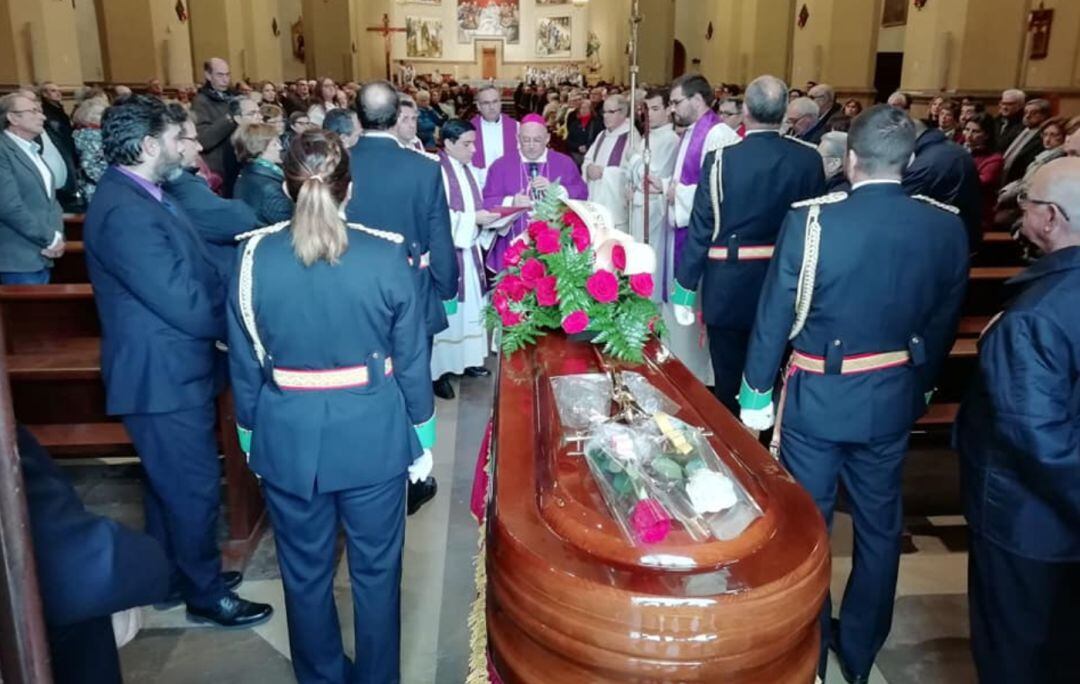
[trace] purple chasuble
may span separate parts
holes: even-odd
[[[684,185],[697,185],[700,177],[704,146],[708,135],[712,128],[721,123],[719,116],[710,109],[694,125],[683,162],[680,177],[680,183]]]
[[[620,135],[616,141],[606,162],[606,167],[619,167],[627,141],[629,137],[629,131]],[[606,130],[599,135],[594,151],[592,163],[597,163],[597,157],[601,147],[607,134]]]
[[[486,158],[483,143],[482,119],[478,114],[470,121],[476,132],[476,139],[474,155],[471,163],[477,168],[486,168],[489,162]],[[502,113],[500,119],[502,134],[504,155],[517,147],[515,120]]]
[[[459,274],[458,281],[458,301],[462,303],[465,299],[465,277],[464,264],[465,252],[468,252],[473,261],[480,279],[482,293],[487,291],[487,279],[483,266],[481,252],[478,244],[468,249],[455,248]],[[449,194],[448,208],[452,211],[463,212],[465,206],[461,186],[449,157],[445,151],[439,151],[439,160],[447,180],[447,187]],[[483,201],[478,187],[468,166],[462,165],[469,184],[473,201],[474,211],[483,208]]]

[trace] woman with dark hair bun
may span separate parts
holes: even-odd
[[[275,539],[284,589],[293,669],[298,682],[362,682],[376,684],[400,681],[400,580],[406,506],[406,480],[420,481],[430,475],[435,426],[428,348],[404,240],[399,233],[344,222],[343,209],[351,190],[348,156],[337,135],[317,129],[300,134],[291,144],[284,161],[286,189],[296,206],[292,219],[246,234],[229,299],[229,360],[240,441],[253,471],[260,476]],[[335,544],[339,527],[344,527],[354,606],[355,665],[345,657],[334,599]]]

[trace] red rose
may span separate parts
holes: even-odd
[[[538,252],[542,254],[551,254],[559,252],[562,248],[560,231],[555,230],[546,230],[539,233],[536,239],[536,247]]]
[[[563,220],[566,225],[572,228],[581,227],[587,229],[583,220],[576,213],[571,210],[567,210],[563,215]]]
[[[504,254],[504,261],[507,266],[517,266],[521,261],[523,253],[528,250],[528,246],[522,239],[511,244]]]
[[[583,311],[577,310],[566,316],[562,321],[562,327],[565,332],[569,334],[574,334],[579,333],[585,330],[590,322],[587,314]]]
[[[546,276],[538,279],[535,285],[535,290],[538,304],[541,306],[555,306],[558,302],[558,298],[556,288],[556,280],[555,276]]]
[[[633,274],[629,278],[629,284],[632,291],[639,296],[643,298],[647,298],[651,296],[654,289],[654,285],[652,275],[648,273]]]
[[[525,296],[529,289],[525,284],[520,277],[510,274],[506,274],[500,281],[498,285],[498,290],[502,292],[506,297],[515,302],[520,302]]]
[[[613,266],[620,271],[624,270],[626,266],[626,254],[625,249],[621,244],[613,246],[611,254],[611,258]]]
[[[493,292],[492,301],[493,308],[500,314],[501,314],[509,310],[509,301],[505,294],[501,291],[497,291]]]
[[[535,242],[539,234],[551,228],[549,224],[543,221],[538,220],[529,223],[527,227],[527,232],[530,238]]]
[[[597,301],[603,303],[610,303],[614,301],[618,298],[618,280],[614,274],[609,271],[601,269],[588,278],[586,282],[586,288],[590,295]]]
[[[500,318],[504,327],[512,327],[520,323],[523,319],[523,314],[509,310],[500,313]]]
[[[573,226],[571,236],[573,242],[579,253],[584,251],[590,246],[591,238],[588,229],[582,224]]]
[[[522,280],[527,287],[531,289],[536,287],[538,280],[547,274],[545,265],[536,258],[530,258],[522,265],[520,273]]]

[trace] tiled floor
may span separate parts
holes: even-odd
[[[435,472],[441,487],[438,496],[407,523],[403,594],[402,681],[406,684],[461,684],[466,674],[467,636],[466,617],[474,591],[472,563],[478,532],[468,509],[475,457],[491,408],[492,380],[467,378],[460,383],[456,401],[439,401],[439,430]],[[919,449],[909,459],[905,481],[906,525],[909,535],[902,558],[892,631],[869,681],[892,684],[965,684],[975,681],[968,648],[965,529],[957,507],[955,457],[947,451]],[[144,630],[120,652],[127,683],[186,684],[206,682],[275,684],[292,681],[282,595],[272,535],[268,534],[248,567],[241,595],[273,604],[278,611],[272,621],[251,631],[226,632],[188,624],[181,607],[163,612],[144,610]],[[141,525],[139,467],[75,467],[71,469],[83,497],[93,509],[137,526]],[[839,597],[850,565],[852,531],[848,515],[839,512],[833,530],[833,593]],[[352,649],[352,610],[344,559],[335,582],[347,653]],[[833,662],[826,684],[843,682]]]

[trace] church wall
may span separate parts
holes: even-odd
[[[686,69],[688,73],[696,70],[693,60],[702,58],[706,19],[711,13],[716,0],[676,0],[675,7],[675,39],[682,43],[686,51]]]
[[[960,47],[961,56],[960,67],[953,87],[962,91],[995,91],[1014,86],[1018,83],[1020,74],[1020,58],[1024,44],[1028,0],[968,0],[968,14],[963,40],[957,43]]]
[[[675,18],[675,0],[641,0],[640,9],[643,19],[639,27],[639,79],[642,83],[657,84],[665,84],[671,80]]]
[[[243,11],[247,0],[232,0],[228,2],[217,0],[189,0],[192,67],[192,71],[201,81],[204,62],[213,57],[223,58],[229,63],[233,82],[239,80],[249,73],[249,66],[246,61]],[[169,11],[176,15],[170,7]]]
[[[11,47],[2,52],[4,65],[0,69],[5,83],[34,83],[46,80],[54,81],[63,86],[74,86],[82,83],[82,70],[77,37],[75,8],[69,3],[44,2],[40,0],[3,0],[0,4],[0,12],[4,15],[7,31],[4,35]]]
[[[828,82],[830,68],[828,47],[832,36],[834,0],[806,0],[805,4],[810,16],[803,28],[796,27],[793,38],[792,53],[792,67],[791,84],[795,87],[804,88],[806,81]]]
[[[358,76],[360,80],[385,79],[385,44],[383,36],[379,33],[368,31],[369,27],[381,26],[384,13],[390,16],[391,26],[404,27],[404,19],[396,22],[391,0],[364,0],[357,15]],[[391,60],[395,59],[393,49],[397,40],[401,41],[400,51],[404,54],[405,46],[403,34],[391,38],[392,54]],[[445,19],[443,39],[446,40]]]
[[[154,50],[158,67],[153,75],[161,79],[168,86],[199,84],[203,79],[201,61],[197,68],[193,67],[191,39],[191,18],[183,22],[177,17],[173,3],[151,3]],[[106,4],[111,4],[114,0],[105,0]]]
[[[291,48],[286,52],[281,50],[279,37],[273,34],[273,23],[276,18],[279,33],[289,33],[289,28],[278,13],[278,0],[243,0],[243,20],[245,51],[245,72],[254,82],[270,80],[276,83],[282,80],[284,56],[291,55]]]
[[[82,80],[88,82],[97,82],[105,80],[104,70],[98,25],[97,12],[94,1],[80,0],[76,4],[76,22],[77,40],[82,71]]]
[[[161,59],[155,47],[156,33],[151,6],[146,0],[98,0],[98,5],[106,79],[115,83],[144,83],[152,77],[161,77]],[[187,66],[190,72],[190,59]]]
[[[748,4],[754,15],[753,31],[747,34],[741,53],[740,62],[746,65],[743,76],[738,82],[744,85],[757,76],[769,74],[785,79],[789,79],[791,52],[791,36],[794,29],[794,17],[791,0],[759,0]]]
[[[307,74],[310,78],[327,76],[339,81],[351,79],[352,60],[351,49],[352,27],[351,2],[347,0],[303,0],[304,34],[306,44]]]
[[[302,17],[302,0],[277,0],[277,15],[280,31],[278,42],[282,65],[282,79],[292,81],[306,76],[306,69],[304,61],[296,58],[293,54],[291,32],[291,26]]]
[[[937,91],[956,87],[963,57],[958,48],[962,44],[966,29],[968,0],[956,0],[946,3],[928,3],[921,11],[913,7],[909,10],[904,45],[905,54],[901,88],[910,91]]]
[[[1041,60],[1024,60],[1021,83],[1025,87],[1033,89],[1044,88],[1057,89],[1067,87],[1080,87],[1080,24],[1080,3],[1075,0],[1045,0],[1045,8],[1054,10],[1054,18],[1051,30],[1048,56]],[[1025,56],[1027,48],[1025,43]]]

